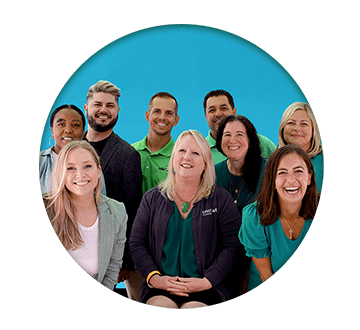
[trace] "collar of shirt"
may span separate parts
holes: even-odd
[[[207,141],[210,147],[210,148],[214,148],[215,147],[216,149],[216,140],[211,136],[210,129],[208,135],[206,138]]]
[[[169,156],[170,158],[175,143],[172,137],[171,137],[168,143],[161,149],[151,154],[152,155],[160,155]],[[140,141],[137,149],[140,150],[147,150],[150,154],[150,151],[146,145],[147,137],[147,136],[142,140]]]

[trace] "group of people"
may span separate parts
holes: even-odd
[[[149,133],[142,140],[131,145],[112,132],[118,118],[120,90],[110,82],[100,81],[89,88],[84,108],[89,127],[85,132],[85,115],[76,105],[62,105],[54,110],[50,118],[51,133],[56,145],[40,152],[40,183],[47,212],[57,236],[74,259],[86,272],[112,290],[117,283],[124,281],[128,298],[152,305],[173,308],[191,308],[211,305],[228,300],[251,290],[266,280],[285,264],[300,244],[309,229],[317,207],[323,180],[323,156],[319,130],[311,108],[307,103],[295,102],[285,110],[280,123],[278,147],[266,137],[257,133],[256,129],[249,119],[238,114],[231,94],[223,90],[210,91],[204,98],[204,112],[209,128],[209,135],[205,138],[196,130],[183,131],[175,142],[171,136],[172,129],[179,121],[177,98],[166,92],[160,92],[151,97],[145,117],[149,124]]]

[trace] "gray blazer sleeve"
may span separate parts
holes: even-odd
[[[119,272],[122,266],[124,250],[126,238],[127,216],[124,204],[111,199],[105,198],[106,202],[99,205],[99,268],[98,281],[107,287],[112,290],[117,283]]]

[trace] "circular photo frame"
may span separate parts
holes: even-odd
[[[39,178],[43,199],[53,228],[66,249],[79,266],[107,288],[133,300],[161,307],[196,308],[215,305],[249,292],[282,268],[304,239],[311,226],[322,190],[324,175],[324,156],[318,122],[302,90],[286,69],[268,53],[244,38],[216,28],[191,24],[176,24],[151,27],[130,33],[106,45],[87,59],[71,76],[58,94],[46,120],[40,144]],[[207,141],[211,155],[211,161],[215,166],[217,188],[207,194],[199,195],[200,186],[191,192],[190,185],[179,186],[177,194],[155,193],[157,184],[172,174],[175,178],[172,182],[181,182],[175,173],[176,164],[172,163],[170,175],[168,169],[171,154],[182,143],[189,142],[185,149],[196,146],[192,153],[202,153],[204,165],[201,181],[209,169],[203,142]],[[163,228],[144,234],[144,227],[153,228],[155,219],[146,218],[145,203],[165,198],[174,211],[164,221]],[[209,231],[213,241],[206,240],[205,227],[198,228],[195,219],[199,216],[218,228],[216,234]],[[179,274],[163,271],[170,268],[164,254],[173,256],[172,268],[185,264],[187,268],[195,267],[194,276],[178,268]],[[83,210],[72,197],[89,195],[90,190],[95,197]],[[160,244],[160,255],[150,255],[158,246],[141,246],[141,240],[145,236]],[[278,202],[277,214],[269,217],[269,204],[273,199]],[[256,148],[261,151],[248,167],[244,165]],[[191,171],[195,161],[189,156],[185,165]],[[180,227],[175,224],[175,214],[184,217]],[[224,209],[237,211],[230,221]],[[233,160],[242,158],[237,172]],[[178,239],[179,231],[192,234]],[[83,138],[85,131],[87,143],[74,143]],[[224,119],[230,115],[234,117],[228,122]],[[107,228],[101,222],[112,222]],[[210,251],[200,255],[208,246]],[[309,207],[302,207],[304,199]],[[201,304],[193,304],[190,297]],[[219,140],[219,127],[223,133]],[[94,157],[94,150],[101,156]],[[236,236],[229,234],[232,229]]]

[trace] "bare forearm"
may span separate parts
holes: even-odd
[[[270,257],[266,257],[268,258],[259,258],[261,259],[252,258],[253,261],[256,267],[260,274],[260,276],[263,282],[264,282],[274,274],[272,269]]]

